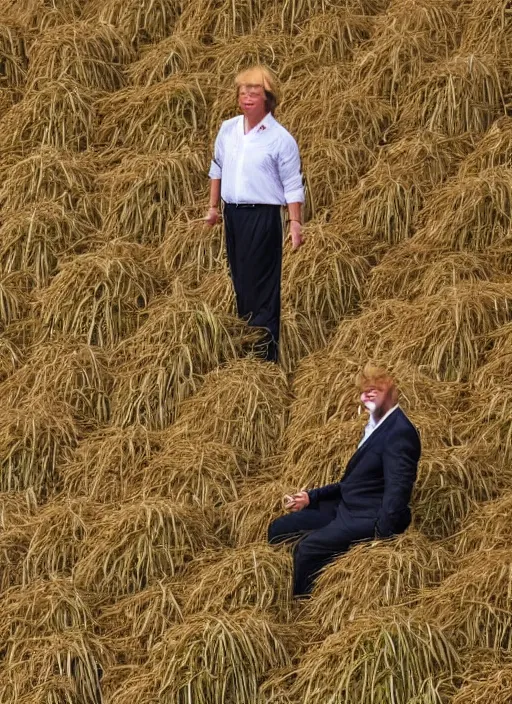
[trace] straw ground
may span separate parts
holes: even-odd
[[[499,549],[506,549],[509,545],[507,538],[510,529],[511,519],[512,493],[505,491],[501,497],[475,508],[468,517],[457,537],[456,545],[457,553],[461,555],[475,554],[482,551],[495,551]]]

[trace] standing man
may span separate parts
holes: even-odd
[[[283,238],[281,214],[281,207],[287,205],[292,248],[296,250],[302,243],[302,223],[301,206],[304,200],[299,151],[295,140],[273,116],[278,100],[277,82],[268,69],[262,66],[256,66],[239,74],[235,80],[239,107],[242,114],[223,123],[216,138],[214,156],[210,170],[210,206],[205,220],[211,227],[219,221],[219,202],[222,197],[228,261],[235,292],[238,314],[247,318],[250,325],[266,328],[266,360],[277,362],[280,324],[280,292]]]
[[[421,451],[420,440],[417,431],[397,403],[398,394],[392,378],[383,368],[367,365],[357,379],[361,394],[360,398],[370,416],[363,436],[354,455],[350,459],[341,480],[337,483],[285,497],[285,507],[292,512],[275,520],[269,527],[268,536],[270,542],[279,542],[305,534],[294,550],[294,580],[293,591],[295,596],[308,595],[312,590],[317,573],[337,556],[347,551],[354,542],[378,537],[385,538],[404,532],[412,519],[409,505]]]

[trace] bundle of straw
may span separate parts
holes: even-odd
[[[452,700],[452,704],[477,704],[488,701],[497,704],[507,704],[511,701],[512,695],[512,663],[506,662],[502,664],[493,660],[485,663],[485,668],[483,672],[479,668],[477,673],[468,672],[464,677],[464,683],[461,687],[454,695]]]
[[[154,646],[150,652],[147,665],[127,680],[113,695],[115,701],[124,704],[132,703],[135,696],[141,704],[158,701],[164,704],[179,702],[186,704],[200,704],[208,702],[237,702],[241,704],[253,704],[256,700],[259,683],[268,670],[276,666],[288,665],[290,661],[288,651],[292,633],[289,627],[276,625],[268,617],[249,611],[240,611],[235,613],[214,615],[203,613],[191,617],[169,629],[160,643]]]
[[[171,36],[155,44],[142,48],[140,58],[126,67],[126,71],[131,83],[141,88],[159,84],[175,74],[186,74],[195,72],[198,68],[198,63],[203,58],[204,48],[195,38],[175,31]]]
[[[64,493],[71,498],[89,497],[92,501],[105,502],[115,502],[129,500],[137,486],[136,481],[145,476],[147,468],[153,456],[162,446],[162,439],[159,434],[150,432],[146,428],[137,425],[124,428],[111,426],[88,435],[78,446],[60,467]]]
[[[180,0],[155,0],[150,3],[141,5],[140,0],[89,0],[84,12],[84,17],[96,25],[101,24],[112,25],[135,46],[145,43],[153,43],[168,37],[182,11],[184,3]]]
[[[12,323],[21,320],[28,313],[30,300],[27,290],[29,286],[29,278],[22,273],[14,272],[0,276],[0,325],[4,329]]]
[[[32,144],[79,151],[87,150],[92,142],[97,120],[95,102],[98,98],[98,94],[85,87],[79,86],[76,82],[64,77],[56,81],[48,81],[43,87],[27,92],[22,101],[13,106],[10,111],[5,114],[0,122],[0,148],[5,149],[17,147],[25,153],[32,149]]]
[[[171,296],[158,298],[149,309],[147,320],[137,333],[120,344],[114,352],[112,363],[117,382],[113,403],[113,419],[120,425],[141,423],[152,429],[162,429],[175,420],[181,402],[197,390],[204,374],[237,357],[243,346],[255,341],[255,333],[234,317],[215,313],[198,299]]]
[[[510,55],[512,48],[512,29],[510,23],[510,7],[507,0],[474,0],[465,7],[465,19],[461,41],[462,45],[472,51],[487,52],[502,58],[504,71],[508,69],[506,57]]]
[[[218,38],[225,40],[235,35],[250,35],[256,28],[266,6],[265,0],[237,0],[233,2],[229,0],[197,0],[197,2],[187,3],[176,27],[180,33],[184,33],[207,44],[213,39]]]
[[[30,540],[23,565],[24,584],[27,584],[39,578],[67,577],[71,575],[74,565],[84,553],[84,540],[105,510],[105,505],[94,503],[86,499],[72,500],[61,498],[42,507],[28,524],[27,530],[30,534]]]
[[[348,623],[363,615],[370,615],[385,606],[412,605],[417,603],[422,589],[433,586],[445,578],[451,571],[452,558],[443,547],[433,544],[420,534],[412,530],[392,541],[378,541],[354,546],[349,552],[336,560],[323,571],[316,582],[313,598],[307,607],[307,616],[317,627],[321,635],[343,631]]]
[[[0,339],[0,383],[6,380],[18,367],[21,363],[23,356],[21,351],[17,345],[3,332],[2,336]]]
[[[272,611],[278,618],[290,616],[290,596],[292,564],[290,555],[287,551],[257,543],[243,547],[226,549],[222,552],[204,556],[193,565],[193,570],[187,577],[188,587],[183,606],[184,613],[189,614],[197,612],[214,613],[231,612],[248,607],[267,612]]]
[[[53,493],[58,483],[58,466],[66,447],[71,448],[76,445],[78,438],[78,431],[69,409],[66,405],[54,400],[51,396],[43,397],[29,393],[23,401],[12,405],[4,404],[0,411],[0,491],[22,490],[32,488],[37,498],[44,498]]]
[[[303,51],[305,56],[309,55],[314,56],[319,63],[330,64],[339,61],[347,61],[351,59],[356,48],[369,39],[373,26],[373,18],[360,13],[359,8],[352,8],[348,2],[347,6],[334,9],[329,9],[325,12],[310,16],[300,27],[295,43],[296,49]]]
[[[112,346],[135,331],[140,324],[144,310],[156,292],[158,281],[155,273],[147,262],[148,252],[144,247],[131,243],[113,241],[96,252],[79,255],[64,264],[49,286],[37,294],[38,308],[48,335],[71,335],[90,344],[101,346]]]
[[[403,702],[421,701],[431,704],[443,701],[442,694],[451,691],[450,681],[459,664],[457,651],[444,630],[433,623],[424,620],[402,608],[390,608],[355,620],[338,633],[328,636],[321,644],[311,647],[300,660],[294,675],[283,678],[288,681],[288,693],[292,701],[309,701],[313,698],[323,702],[389,702],[393,700]]]
[[[463,560],[457,571],[447,578],[435,589],[427,591],[423,594],[421,610],[424,618],[429,622],[438,622],[449,633],[453,642],[457,642],[462,646],[488,648],[496,652],[509,651],[512,641],[512,616],[510,612],[510,596],[512,585],[511,553],[508,547],[504,549],[474,553]]]
[[[85,542],[82,557],[77,563],[73,573],[77,585],[86,590],[115,596],[131,594],[150,584],[179,572],[184,565],[206,549],[215,547],[217,543],[206,515],[196,507],[166,500],[149,499],[141,502],[128,502],[107,513],[96,524]]]
[[[204,164],[201,154],[183,148],[178,151],[167,151],[160,153],[128,153],[121,160],[119,164],[101,174],[100,184],[104,192],[105,229],[113,236],[117,235],[137,241],[155,244],[161,241],[165,233],[168,219],[176,214],[179,208],[195,202],[195,194],[202,184],[204,177]]]
[[[3,71],[0,81],[0,85],[3,89],[7,88],[20,89],[24,87],[26,78],[27,60],[26,52],[27,48],[27,38],[24,32],[19,28],[14,25],[1,23],[0,26],[0,55],[2,59],[2,65]]]
[[[84,219],[81,212],[72,215],[59,201],[51,200],[35,201],[20,210],[5,212],[0,229],[0,268],[5,273],[20,271],[28,272],[35,285],[40,288],[48,285],[52,277],[56,274],[60,257],[70,253],[78,253],[99,246],[99,236],[91,222]]]
[[[0,588],[2,593],[12,586],[19,587],[23,582],[23,563],[27,553],[30,540],[30,528],[24,525],[18,527],[14,527],[7,530],[2,530],[0,534]]]
[[[286,379],[282,370],[276,365],[249,358],[232,362],[217,370],[211,372],[206,376],[203,384],[196,394],[182,403],[178,412],[177,426],[187,432],[200,427],[203,438],[227,443],[236,449],[252,454],[259,458],[266,458],[273,454],[279,445],[286,424],[289,395]]]
[[[78,20],[83,8],[83,2],[80,0],[6,0],[2,7],[2,11],[7,20],[20,25],[27,30],[44,30],[57,25]]]
[[[512,116],[503,116],[495,121],[481,139],[475,146],[474,150],[469,154],[461,165],[460,170],[460,175],[477,175],[481,172],[488,169],[495,169],[498,167],[508,167],[512,160]]]
[[[512,495],[511,491],[506,491],[500,498],[475,508],[473,512],[469,515],[457,536],[456,548],[459,555],[470,555],[486,551],[492,554],[495,550],[507,549],[510,543],[509,538],[512,527]]]
[[[29,489],[22,492],[0,492],[0,527],[3,531],[24,526],[34,514],[37,509],[37,500],[33,490]]]
[[[112,26],[105,24],[94,24],[82,21],[53,28],[42,33],[31,45],[28,53],[29,65],[27,81],[30,88],[40,89],[49,81],[61,82],[65,78],[69,78],[81,86],[100,91],[116,91],[124,85],[123,65],[130,63],[133,57],[133,52],[122,35]]]

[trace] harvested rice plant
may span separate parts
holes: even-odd
[[[509,704],[512,700],[512,468],[512,6],[506,0],[5,0],[0,5],[0,613],[0,703],[14,704]],[[205,228],[209,158],[220,121],[236,114],[233,75],[258,61],[277,72],[283,89],[277,117],[299,142],[306,190],[304,247],[295,252],[284,246],[280,366],[256,359],[261,333],[237,318],[220,227]],[[290,596],[292,561],[289,550],[266,545],[266,526],[281,511],[283,493],[336,480],[359,440],[365,420],[358,414],[353,375],[368,358],[389,364],[402,392],[401,403],[422,434],[423,453],[413,499],[413,525],[399,539],[361,544],[324,570],[308,603],[294,603]]]

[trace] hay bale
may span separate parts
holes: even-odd
[[[435,295],[418,299],[410,303],[396,300],[375,302],[360,315],[340,326],[332,345],[333,351],[355,356],[356,349],[359,363],[364,363],[368,358],[391,359],[420,366],[424,372],[439,380],[448,381],[464,381],[479,366],[486,348],[486,336],[508,320],[510,302],[508,298],[512,291],[507,283],[479,282],[444,288]]]
[[[22,527],[27,523],[37,510],[37,500],[33,491],[29,489],[22,492],[0,492],[0,528],[4,531]]]
[[[418,701],[436,703],[443,701],[442,693],[450,690],[450,680],[459,663],[457,651],[444,630],[435,624],[422,620],[416,615],[403,609],[394,608],[356,619],[340,632],[329,636],[321,643],[310,647],[299,661],[294,674],[289,677],[287,692],[292,700],[307,701],[312,697],[325,702],[391,701],[404,702]]]
[[[194,73],[198,68],[198,63],[204,54],[205,48],[199,41],[189,35],[176,32],[154,45],[142,47],[140,58],[125,68],[131,84],[142,88],[161,83],[175,74],[187,74]],[[244,38],[248,40],[249,36]]]
[[[370,234],[393,245],[411,236],[418,224],[418,217],[429,194],[455,171],[455,166],[465,153],[468,146],[466,140],[444,138],[421,130],[404,137],[387,147],[382,149],[375,164],[360,180],[355,189],[345,197],[342,206],[343,210],[357,213],[359,227]]]
[[[250,35],[256,28],[263,15],[266,4],[265,0],[237,0],[233,2],[229,0],[199,0],[195,2],[186,4],[177,24],[177,30],[207,44],[218,38],[225,40],[236,35]]]
[[[42,147],[28,156],[16,161],[6,169],[0,189],[0,206],[3,212],[20,211],[27,207],[27,204],[45,200],[58,201],[70,216],[85,220],[93,224],[99,224],[99,216],[92,197],[96,188],[97,164],[90,155],[80,155],[58,150],[48,147]]]
[[[48,335],[70,335],[89,344],[104,347],[112,346],[137,330],[146,307],[156,293],[157,283],[156,274],[148,263],[148,250],[140,245],[115,240],[95,252],[80,255],[65,263],[47,288],[37,293],[38,310]]]
[[[32,488],[37,498],[45,498],[53,493],[59,481],[58,467],[66,448],[74,448],[78,439],[78,432],[68,407],[50,396],[44,397],[28,394],[23,400],[12,405],[5,403],[0,410],[0,491],[18,491]]]
[[[67,704],[78,702],[85,704],[97,704],[101,699],[100,674],[104,668],[112,662],[112,657],[102,642],[91,633],[84,633],[78,629],[69,629],[61,633],[53,633],[49,636],[26,639],[12,640],[9,645],[9,658],[3,678],[5,683],[2,695],[13,704],[27,704],[34,701]]]
[[[493,555],[495,551],[508,548],[510,544],[509,538],[512,527],[512,493],[505,491],[502,496],[481,506],[477,506],[468,516],[457,536],[456,547],[457,554],[463,555],[474,555],[479,552],[486,551]]]
[[[512,49],[512,31],[509,14],[510,8],[506,0],[475,0],[465,6],[465,20],[461,40],[461,44],[470,50],[489,53],[503,57],[504,69],[508,63],[506,58]]]
[[[60,24],[72,22],[79,19],[84,3],[80,0],[5,0],[2,7],[2,11],[9,22],[13,22],[28,30],[42,31]]]
[[[221,530],[226,536],[226,541],[236,546],[241,547],[266,540],[268,526],[271,521],[283,513],[283,498],[285,494],[290,492],[290,488],[280,479],[275,478],[279,473],[280,468],[277,462],[272,466],[270,462],[266,473],[261,473],[258,477],[247,481],[240,493],[240,498],[220,508]]]
[[[130,479],[132,496],[137,492],[142,497],[160,499],[167,498],[198,506],[207,511],[218,508],[238,497],[238,488],[243,482],[250,470],[246,456],[228,445],[217,442],[203,440],[200,427],[194,436],[184,436],[171,427],[163,439],[162,448],[151,460],[147,466],[139,469]]]
[[[2,89],[22,89],[25,85],[27,65],[27,58],[26,54],[27,46],[27,37],[20,27],[2,23],[0,26],[0,63],[2,67],[0,85]]]
[[[323,341],[318,340],[318,327],[315,320],[313,320],[302,312],[295,309],[289,302],[285,302],[281,309],[281,325],[279,348],[279,355],[280,365],[284,368],[285,372],[289,374],[294,372],[301,359],[309,355],[316,349],[321,346]]]
[[[329,8],[324,12],[310,16],[299,28],[298,34],[294,41],[295,50],[302,50],[305,56],[313,56],[322,64],[330,64],[340,61],[347,61],[351,59],[356,48],[369,39],[374,24],[372,18],[359,12],[348,3],[346,7],[342,6],[334,10]]]
[[[276,666],[288,665],[290,661],[289,651],[292,635],[289,627],[277,625],[263,615],[249,611],[242,611],[231,614],[212,615],[203,613],[191,617],[169,629],[162,640],[150,651],[148,663],[125,682],[113,695],[114,700],[120,704],[128,704],[136,696],[139,704],[148,704],[155,701],[170,704],[178,701],[184,704],[195,704],[202,701],[215,702],[237,701],[241,704],[253,704],[256,700],[259,683],[268,670]]]
[[[36,579],[23,588],[13,587],[2,594],[2,608],[3,618],[0,627],[0,635],[3,643],[13,640],[31,639],[38,637],[49,637],[53,634],[64,633],[70,629],[85,631],[94,629],[93,615],[94,601],[90,596],[77,589],[69,578],[53,577],[47,580]]]
[[[194,563],[193,570],[187,578],[188,585],[183,605],[183,612],[188,615],[198,612],[221,614],[248,607],[252,609],[275,613],[277,618],[289,616],[291,605],[292,563],[289,553],[264,544],[255,544],[236,548],[228,548],[220,552],[205,556]]]
[[[136,333],[118,346],[112,357],[112,364],[117,381],[113,403],[113,420],[119,425],[125,426],[134,423],[140,423],[152,429],[163,429],[176,419],[181,402],[195,392],[200,386],[203,375],[236,358],[244,346],[256,340],[254,332],[234,317],[216,313],[198,299],[182,296],[170,296],[156,299],[148,311],[147,320]]]
[[[4,399],[14,406],[25,400],[32,395],[55,398],[70,408],[77,422],[84,426],[89,426],[107,422],[110,416],[110,398],[112,387],[112,380],[103,351],[82,343],[58,339],[53,342],[38,344],[27,357],[25,364],[12,375],[8,382],[3,385]]]
[[[31,149],[33,144],[77,151],[85,151],[92,143],[97,121],[95,101],[99,98],[97,94],[69,79],[63,78],[57,81],[48,81],[43,87],[28,91],[20,102],[13,106],[0,120],[0,146],[3,150],[18,147],[26,154]]]
[[[307,21],[310,17],[320,15],[329,17],[329,11],[334,4],[325,0],[285,0],[280,9],[281,23],[281,30],[290,33],[294,33],[297,27]],[[339,6],[340,11],[346,10],[352,14],[361,16],[377,14],[383,12],[389,0],[344,0],[333,7]]]
[[[286,425],[289,396],[285,375],[277,365],[249,358],[231,362],[220,369],[214,370],[207,375],[202,386],[196,394],[182,403],[179,410],[176,426],[188,433],[200,427],[203,438],[227,443],[237,450],[241,450],[262,459],[267,458],[275,452],[279,445]]]
[[[65,460],[60,467],[64,494],[71,498],[88,498],[93,501],[102,502],[116,502],[128,500],[137,488],[136,479],[145,474],[153,455],[162,447],[162,439],[160,435],[138,425],[125,428],[111,426],[89,434]]]
[[[216,270],[204,275],[199,274],[201,282],[193,292],[199,299],[216,312],[228,315],[237,316],[235,294],[227,263],[223,261]],[[290,349],[302,349],[308,338],[306,332],[309,321],[305,321],[303,325],[297,322],[298,336],[303,335],[294,348],[290,338],[290,327],[294,323],[289,319],[294,315],[285,304],[281,309],[280,358],[281,363],[288,371],[287,364],[291,354]]]
[[[378,541],[354,546],[351,550],[323,570],[316,583],[313,597],[306,607],[306,617],[316,624],[322,634],[342,632],[348,623],[363,615],[368,616],[382,608],[416,604],[422,589],[433,586],[446,577],[452,570],[452,558],[443,547],[433,544],[420,534],[411,531],[391,541]]]
[[[185,149],[178,151],[166,151],[162,153],[127,153],[117,165],[101,174],[99,182],[104,193],[103,200],[103,210],[105,214],[105,229],[111,237],[118,236],[145,243],[157,244],[163,239],[168,221],[183,206],[195,202],[195,193],[202,185],[204,166],[201,154]]]
[[[182,12],[183,4],[182,0],[157,0],[148,4],[141,5],[140,0],[89,0],[84,12],[84,18],[96,26],[100,24],[112,25],[136,47],[140,44],[157,42],[164,39],[170,35],[176,21]]]
[[[207,75],[189,75],[185,78],[181,75],[172,76],[159,83],[145,87],[130,87],[115,93],[98,102],[98,109],[102,117],[96,140],[110,148],[126,148],[137,149],[141,152],[175,150],[179,149],[181,144],[199,141],[206,125],[206,97]]]
[[[465,673],[463,684],[453,697],[450,704],[477,704],[488,701],[497,704],[507,704],[511,701],[512,695],[512,664],[508,662],[502,664],[492,660],[485,662],[484,668],[478,667],[475,673],[470,671]]]
[[[13,586],[20,586],[23,582],[23,564],[28,550],[30,539],[30,530],[26,525],[14,527],[0,532],[0,590],[2,593]]]
[[[505,113],[504,106],[502,80],[496,56],[461,52],[435,63],[421,75],[411,88],[410,98],[404,103],[403,121],[415,127],[419,126],[449,136],[463,135],[468,132],[478,135],[486,131],[495,119]]]
[[[106,24],[95,24],[81,21],[52,28],[39,35],[31,45],[28,52],[29,66],[27,82],[30,89],[41,90],[49,81],[55,85],[68,78],[79,86],[99,91],[118,91],[124,84],[123,65],[132,62],[133,52],[122,35],[113,27]]]
[[[512,584],[511,551],[509,547],[501,550],[473,553],[462,561],[457,571],[447,578],[435,589],[424,592],[421,610],[423,616],[427,621],[441,624],[454,642],[458,643],[460,647],[472,647],[489,648],[496,652],[509,651],[512,641],[512,616],[510,612],[510,596]]]
[[[210,522],[204,513],[199,513],[197,507],[164,500],[149,499],[144,501],[125,503],[107,513],[96,524],[84,543],[82,557],[76,564],[73,575],[77,585],[85,590],[116,596],[131,594],[157,581],[176,574],[187,563],[208,547],[215,547],[217,542],[212,532]]]
[[[0,384],[13,374],[17,367],[20,365],[23,358],[22,352],[14,342],[3,334],[0,340]]]
[[[509,168],[508,167],[512,160],[512,116],[503,116],[495,121],[475,146],[474,150],[468,155],[461,165],[460,170],[460,176],[477,176],[479,173],[488,169],[497,169],[501,167]]]
[[[456,47],[459,19],[451,0],[391,0],[386,12],[375,18],[371,44],[365,44],[355,56],[353,80],[369,92],[397,105],[408,95],[412,85],[428,68],[430,63],[437,59],[444,58]]]
[[[85,250],[89,250],[99,245],[99,237],[92,223],[83,218],[83,213],[77,213],[73,217],[59,201],[44,200],[30,203],[24,209],[5,212],[0,229],[0,270],[7,274],[22,271],[28,273],[37,288],[46,287],[57,272],[60,257],[70,253],[80,253]]]
[[[22,273],[18,272],[14,272],[9,274],[0,275],[0,326],[4,329],[11,324],[21,320],[28,313],[30,300],[28,295],[29,281],[27,277]]]
[[[424,215],[425,228],[417,233],[416,240],[431,248],[440,248],[461,251],[477,251],[485,252],[490,246],[499,244],[508,235],[510,227],[510,210],[512,199],[512,178],[509,169],[500,167],[479,172],[475,175],[463,175],[450,181],[431,198],[425,208]]]
[[[474,444],[452,448],[440,448],[424,451],[418,469],[418,477],[415,485],[412,502],[413,514],[413,525],[421,532],[432,538],[444,538],[454,534],[477,503],[493,498],[506,487],[511,478],[509,472],[505,472],[485,454],[485,447]]]
[[[113,603],[107,604],[100,609],[97,620],[100,632],[104,640],[108,640],[110,646],[118,656],[119,660],[125,659],[127,654],[130,663],[145,660],[150,649],[162,640],[169,628],[183,621],[181,603],[183,599],[183,580],[164,579],[133,594],[116,599]]]
[[[69,577],[76,563],[84,553],[84,542],[91,530],[105,510],[105,504],[97,504],[85,499],[71,500],[60,498],[49,503],[41,508],[27,526],[30,536],[30,540],[23,564],[23,580],[25,585],[38,579],[49,579],[55,577]]]
[[[290,247],[285,247],[283,262],[282,284],[283,298],[289,301],[296,312],[302,314],[310,321],[314,336],[313,340],[318,346],[343,318],[356,309],[370,268],[369,259],[357,252],[357,246],[343,235],[334,224],[320,220],[307,225],[304,229],[305,243],[298,251],[292,251]]]
[[[479,282],[490,282],[496,274],[496,267],[490,255],[472,252],[457,252],[441,251],[428,247],[416,240],[405,242],[402,246],[391,249],[372,270],[368,290],[368,300],[398,298],[411,301],[422,296],[433,296],[440,290],[450,287],[456,288],[467,283],[477,286]]]

